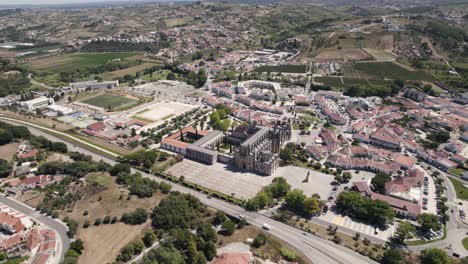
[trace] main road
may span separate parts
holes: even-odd
[[[255,226],[261,228],[266,224],[271,227],[270,234],[282,240],[298,250],[307,257],[309,263],[322,264],[342,264],[357,263],[355,264],[378,263],[354,251],[325,239],[304,232],[298,229],[272,219],[254,212],[250,212],[239,206],[231,204],[215,198],[208,197],[204,194],[177,184],[172,184],[173,190],[191,194],[196,197],[203,203],[218,210],[223,211],[235,217],[241,215],[245,216],[246,221]],[[51,129],[42,128],[38,129],[37,125],[33,125],[28,123],[7,118],[0,117],[2,119],[10,123],[14,123],[27,126],[33,134],[43,136],[52,141],[59,141],[65,143],[71,151],[76,151],[91,156],[95,161],[103,160],[113,166],[116,162],[99,154],[74,145],[62,139],[56,137],[52,134],[61,132],[51,132]],[[133,169],[133,172],[139,172],[145,177],[153,179],[160,182],[165,180],[153,175],[137,170]],[[70,135],[63,134],[75,141],[78,140]]]

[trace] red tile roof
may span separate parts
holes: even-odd
[[[247,253],[225,253],[220,256],[216,258],[213,262],[213,264],[248,264],[250,260],[250,255]]]
[[[5,225],[11,227],[16,231],[14,232],[19,232],[23,230],[25,227],[22,223],[20,218],[9,214],[4,212],[0,212],[0,223],[1,225]]]
[[[97,131],[101,131],[105,129],[106,127],[104,123],[100,121],[101,122],[98,122],[91,124],[87,126],[87,129]]]

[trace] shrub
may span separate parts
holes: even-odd
[[[267,239],[265,235],[261,234],[259,234],[254,240],[252,244],[253,247],[259,248],[264,245],[266,244]]]
[[[290,250],[286,248],[282,247],[284,248],[281,248],[280,252],[284,259],[288,261],[294,261],[296,258],[296,254]]]

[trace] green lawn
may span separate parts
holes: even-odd
[[[465,187],[461,181],[451,178],[450,179],[455,189],[456,193],[458,199],[467,200],[468,200],[468,188]]]
[[[112,182],[112,178],[109,176],[104,175],[99,173],[91,173],[87,175],[86,176],[85,178],[88,183],[92,185],[101,187],[105,188],[109,186]]]
[[[465,173],[465,170],[460,168],[453,168],[455,169],[451,169],[448,171],[456,175],[461,177],[463,173],[464,171]]]
[[[421,71],[411,71],[392,62],[365,62],[361,63],[354,63],[354,69],[364,74],[377,79],[391,79],[414,80],[432,80],[433,78],[427,74]]]
[[[114,53],[86,53],[70,54],[48,57],[40,58],[35,60],[31,60],[28,64],[32,69],[41,71],[60,72],[71,72],[80,69],[85,69],[88,67],[93,67],[104,64],[112,60],[117,59],[123,59],[135,56],[139,54],[135,52],[116,52]]]
[[[107,94],[101,94],[81,101],[83,103],[96,106],[99,107],[105,108],[109,108],[113,109],[122,106],[131,102],[135,100],[115,95]]]
[[[464,238],[462,242],[465,249],[468,250],[468,237]]]

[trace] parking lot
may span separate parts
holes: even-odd
[[[289,166],[285,167],[280,167],[273,176],[261,176],[251,172],[239,170],[230,165],[223,164],[219,163],[209,166],[193,161],[185,159],[171,167],[166,172],[176,177],[184,176],[186,180],[226,194],[232,194],[236,197],[244,199],[248,199],[253,197],[261,190],[263,186],[270,184],[275,177],[284,177],[291,186],[292,189],[302,189],[307,196],[317,193],[324,199],[327,198],[332,188],[331,183],[334,180],[333,176],[310,170],[303,168]],[[309,173],[309,181],[306,180]]]
[[[434,179],[424,170],[422,170],[424,173],[424,180],[422,188],[422,198],[421,202],[422,206],[422,212],[425,213],[437,214],[437,207],[436,192],[436,188],[434,183]]]

